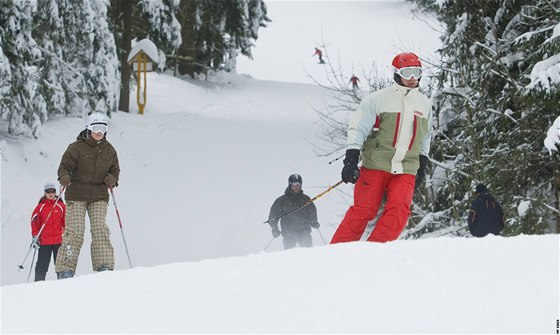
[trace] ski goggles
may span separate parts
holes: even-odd
[[[420,67],[404,67],[399,69],[395,69],[395,72],[400,75],[403,79],[409,80],[413,77],[417,79],[419,79],[422,75],[422,68]]]
[[[91,132],[98,133],[106,133],[108,128],[107,125],[103,124],[92,124],[90,127]]]
[[[56,193],[56,189],[51,188],[46,190],[45,189],[45,193]]]
[[[291,181],[290,186],[300,186],[301,188],[302,184],[301,182],[292,182]]]

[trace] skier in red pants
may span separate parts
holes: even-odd
[[[401,53],[392,60],[395,84],[366,96],[350,118],[347,134],[347,147],[342,174],[342,181],[355,184],[354,193],[354,205],[350,207],[334,235],[331,243],[359,241],[368,223],[376,217],[384,195],[388,197],[384,209],[373,231],[366,240],[376,242],[385,242],[397,239],[407,223],[414,191],[422,181],[427,163],[430,144],[431,122],[431,102],[425,95],[419,92],[418,87],[422,72],[421,62],[414,53]],[[360,149],[362,153],[362,167],[358,168]]]

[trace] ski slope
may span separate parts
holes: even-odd
[[[559,316],[559,236],[534,236],[409,240],[380,244],[362,242],[326,246],[351,201],[352,186],[344,184],[317,200],[320,233],[313,229],[314,248],[282,251],[281,239],[274,239],[267,250],[263,250],[272,238],[268,225],[263,225],[273,201],[284,192],[290,173],[302,174],[304,192],[312,197],[339,180],[341,163],[327,164],[333,157],[319,157],[316,152],[321,125],[314,109],[329,103],[329,96],[305,77],[301,66],[320,79],[325,70],[311,57],[315,40],[321,39],[321,30],[335,50],[352,50],[358,46],[365,50],[343,54],[344,64],[357,67],[376,59],[385,64],[401,49],[390,41],[418,42],[413,49],[431,55],[438,46],[437,34],[413,17],[404,2],[269,2],[269,15],[274,21],[260,33],[252,63],[239,59],[239,75],[227,74],[206,82],[152,73],[148,79],[148,103],[143,116],[116,112],[110,120],[108,138],[118,151],[121,167],[120,185],[115,191],[133,266],[130,270],[113,205],[109,205],[107,222],[112,232],[117,272],[92,273],[87,229],[75,279],[56,281],[52,263],[45,282],[26,284],[30,258],[21,272],[16,271],[31,242],[29,219],[47,180],[54,181],[62,153],[85,125],[80,118],[48,120],[36,139],[11,138],[0,134],[1,208],[1,333],[475,333],[553,333]],[[366,34],[379,30],[381,34],[368,43]],[[283,52],[268,50],[276,44]],[[132,91],[132,112],[137,111]]]

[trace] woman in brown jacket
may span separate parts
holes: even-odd
[[[62,158],[58,171],[59,183],[66,187],[66,199],[67,205],[65,234],[57,257],[56,270],[59,279],[70,278],[74,276],[81,247],[83,243],[85,227],[85,216],[87,211],[90,221],[92,238],[91,247],[92,266],[94,271],[114,270],[114,253],[110,238],[110,233],[106,223],[106,218],[109,196],[108,189],[117,185],[120,169],[116,151],[106,138],[106,133],[108,128],[106,115],[99,113],[93,113],[87,117],[86,128],[78,136],[76,141],[69,145]]]

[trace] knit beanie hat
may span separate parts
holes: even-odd
[[[476,193],[483,193],[488,191],[487,187],[483,184],[478,184],[476,187]]]

